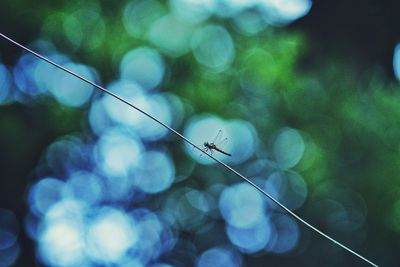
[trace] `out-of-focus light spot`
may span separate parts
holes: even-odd
[[[273,217],[273,222],[275,227],[276,233],[276,237],[273,244],[269,245],[267,249],[269,251],[280,254],[286,253],[292,250],[297,246],[299,239],[300,235],[298,226],[296,222],[291,218],[285,215],[277,215]]]
[[[44,263],[55,266],[77,266],[84,262],[85,256],[84,250],[85,246],[83,231],[83,226],[80,221],[69,219],[65,220],[61,218],[60,219],[44,225],[42,231],[39,235],[38,241],[40,258]]]
[[[169,93],[166,93],[161,95],[163,97],[170,107],[171,111],[170,111],[173,115],[172,121],[171,124],[174,128],[178,128],[185,117],[186,110],[185,109],[181,99],[177,96],[173,94]]]
[[[41,180],[34,185],[30,190],[28,200],[29,198],[29,203],[32,211],[37,215],[41,215],[45,214],[50,207],[55,203],[61,199],[61,192],[64,186],[64,182],[54,178],[48,177]]]
[[[161,236],[163,232],[163,225],[159,219],[155,214],[150,211],[146,209],[137,209],[131,214],[136,222],[135,226],[137,230],[138,236],[138,240],[140,240],[134,248],[132,249],[134,253],[143,263],[147,263],[158,258],[160,254],[164,253],[163,248],[161,241]]]
[[[298,173],[294,172],[275,172],[268,177],[265,188],[268,193],[273,191],[277,192],[277,197],[280,202],[290,209],[294,210],[300,207],[304,202],[306,198],[307,194],[307,188],[306,184],[304,180]]]
[[[198,260],[196,267],[223,267],[227,266],[236,267],[242,266],[242,258],[240,254],[233,250],[226,247],[216,247],[209,249],[202,253]]]
[[[349,230],[352,229],[358,228],[359,224],[352,220],[349,213],[339,202],[330,200],[327,200],[324,206],[330,210],[331,212],[328,218],[327,218],[330,228],[343,229]]]
[[[72,171],[79,169],[85,169],[92,165],[92,145],[83,143],[79,137],[75,136],[65,136],[50,145],[47,150],[46,157],[47,163],[51,170],[60,177],[68,176]]]
[[[322,199],[316,203],[313,209],[319,214],[320,214],[327,226],[334,231],[356,231],[364,224],[368,210],[364,198],[359,194],[348,188],[341,188],[328,181],[319,184],[315,189],[313,196]],[[327,194],[329,194],[329,199],[325,199]]]
[[[88,210],[88,206],[83,202],[77,200],[67,199],[62,199],[51,206],[47,211],[44,217],[46,222],[52,223],[57,222],[61,220],[69,220],[78,222],[78,221],[82,222],[84,219],[84,215]]]
[[[165,70],[164,62],[161,57],[156,50],[151,49],[147,47],[141,47],[130,51],[126,54],[124,56],[120,64],[120,73],[122,79],[129,80],[137,83],[147,90],[152,89],[159,85],[163,77]]]
[[[39,89],[43,93],[48,93],[52,90],[55,90],[54,86],[58,87],[58,76],[56,75],[61,75],[63,72],[47,62],[42,60],[38,60],[36,64],[35,68],[31,74],[33,76],[34,86]],[[53,52],[53,54],[48,55],[49,59],[62,65],[68,64],[70,63],[70,59],[64,55]],[[51,45],[45,42],[39,45],[43,47],[42,50],[46,51],[48,50],[52,51]],[[49,46],[49,48],[46,47]]]
[[[148,35],[149,40],[162,51],[166,54],[172,57],[178,57],[183,55],[189,51],[189,44],[192,34],[194,26],[186,22],[179,19],[174,16],[169,14],[159,19],[153,23],[149,32]]]
[[[238,228],[234,226],[230,225],[227,226],[227,233],[229,238],[231,242],[235,245],[242,251],[246,253],[254,253],[259,251],[265,248],[269,241],[271,236],[271,222],[266,219],[257,222],[254,226],[247,228]]]
[[[86,103],[89,99],[93,91],[93,86],[85,83],[73,76],[60,71],[54,73],[55,77],[53,77],[53,83],[49,90],[59,103],[68,106],[77,107],[81,106]],[[91,68],[87,66],[79,64],[69,63],[64,65],[64,67],[72,71],[77,73],[82,76],[91,81],[95,81],[97,76],[96,72]]]
[[[13,246],[16,242],[18,235],[19,230],[18,229],[18,222],[16,216],[11,211],[4,209],[0,209],[0,254],[2,250],[7,249]],[[1,267],[1,262],[0,265]]]
[[[207,115],[203,116],[194,117],[189,121],[184,131],[184,135],[195,144],[202,148],[205,141],[206,142],[213,142],[220,129],[223,135],[226,135],[227,130],[226,124],[223,120],[219,118],[214,116]],[[189,145],[185,144],[185,149],[188,154],[192,156],[195,160],[204,164],[210,164],[214,162],[205,155],[201,156],[201,152]],[[215,153],[214,156],[220,157],[227,158],[227,156]],[[222,148],[228,150],[226,147]]]
[[[30,238],[34,240],[38,239],[37,238],[38,228],[39,222],[39,218],[32,213],[30,212],[25,216],[24,223],[24,227],[25,231]]]
[[[33,42],[30,45],[34,51],[39,51],[42,55],[53,56],[59,56],[63,58],[67,58],[67,57],[58,53],[56,48],[55,45],[47,40],[43,39],[38,39]]]
[[[130,248],[138,242],[138,235],[135,222],[123,212],[112,208],[103,208],[90,224],[86,238],[87,242],[86,252],[95,262],[104,263],[116,263],[124,259]]]
[[[289,128],[283,128],[280,132],[275,141],[273,149],[274,153],[275,159],[280,168],[286,170],[291,168],[295,166],[299,162],[303,155],[305,150],[305,144],[303,139],[297,130]]]
[[[87,85],[76,78],[66,74],[46,62],[38,60],[37,58],[32,55],[24,55],[19,60],[13,71],[14,80],[17,87],[22,93],[34,96],[48,91],[62,104],[75,107],[83,105],[89,98],[93,90],[92,86]],[[80,74],[93,81],[96,76],[94,70],[83,65],[79,65],[71,63],[68,58],[60,54],[54,54],[48,55],[49,59],[58,63]],[[45,49],[49,48],[51,51],[51,45],[43,42],[38,41],[39,45]]]
[[[206,212],[210,209],[210,205],[209,202],[206,197],[205,194],[200,191],[196,190],[191,190],[185,194],[185,196],[188,200],[191,205],[201,211]]]
[[[193,37],[191,41],[191,45],[193,53],[197,61],[204,66],[205,66],[214,71],[219,72],[224,70],[228,68],[233,60],[235,56],[235,52],[234,45],[232,39],[230,35],[222,26],[209,25],[199,29],[195,32]]]
[[[89,123],[92,130],[99,137],[102,133],[113,125],[113,123],[109,117],[106,115],[108,115],[102,100],[96,100],[91,103],[88,118],[89,116]],[[119,114],[122,116],[125,114]]]
[[[241,228],[248,228],[252,227],[261,221],[265,220],[265,211],[266,207],[264,198],[254,188],[249,185],[244,183],[241,183],[228,187],[223,191],[219,201],[219,207],[223,217],[230,224],[236,227]]]
[[[170,157],[163,153],[159,151],[150,151],[143,154],[140,160],[139,165],[135,173],[135,177],[134,179],[136,187],[140,188],[142,190],[147,193],[154,194],[165,190],[170,187],[173,181],[174,181],[175,173],[174,165]]]
[[[171,263],[175,266],[195,266],[195,262],[198,254],[197,249],[194,244],[193,241],[187,238],[181,237],[178,241],[172,253],[169,255]]]
[[[242,162],[246,160],[252,156],[255,150],[258,141],[254,127],[250,123],[240,120],[232,120],[228,121],[227,128],[227,136],[229,136],[230,142],[228,142],[228,149],[232,155],[232,157],[228,158],[228,162],[238,163]]]
[[[157,263],[150,266],[151,267],[174,267],[172,265],[163,263]]]
[[[87,172],[83,171],[79,171],[72,174],[67,181],[64,186],[63,191],[63,197],[66,198],[76,199],[84,202],[88,204],[94,204],[98,202],[102,199],[103,195],[103,190],[104,190],[103,186],[99,177],[92,173]]]
[[[218,141],[217,139],[215,145],[228,153],[232,154],[232,158],[217,152],[213,152],[213,156],[224,159],[224,161],[236,163],[242,162],[248,159],[254,153],[257,140],[254,129],[250,123],[239,120],[224,121],[217,117],[209,115],[195,116],[189,121],[184,131],[184,135],[186,136],[202,149],[204,142],[213,142],[220,129],[222,132],[222,138]],[[210,164],[215,162],[204,155],[200,157],[201,152],[189,145],[185,144],[186,152],[190,154],[195,160],[203,164]],[[226,138],[229,138],[221,148],[219,142]]]
[[[13,73],[14,81],[18,89],[22,92],[26,94],[34,96],[39,94],[43,92],[43,89],[35,86],[33,74],[35,73],[39,60],[33,55],[28,54],[20,57],[17,63],[13,69]]]
[[[12,81],[10,73],[6,67],[2,64],[0,64],[0,105],[8,103],[11,99],[10,98],[11,91],[10,93],[11,85],[11,81]]]
[[[143,150],[143,145],[137,137],[136,134],[123,128],[114,127],[105,132],[96,143],[94,151],[98,167],[107,176],[123,176],[125,177],[130,173],[139,165],[139,161]]]
[[[168,102],[165,97],[161,94],[155,94],[147,99],[148,105],[151,109],[149,111],[152,115],[156,117],[164,123],[169,126],[172,124],[172,120],[173,115],[171,113],[171,109]],[[155,141],[160,139],[164,137],[169,131],[164,127],[162,127],[158,124],[146,117],[144,123],[141,127],[139,132],[142,138],[149,141]]]
[[[190,231],[195,231],[201,228],[206,222],[207,218],[206,216],[210,209],[214,207],[213,202],[210,198],[207,193],[196,190],[189,188],[185,188],[183,189],[179,189],[169,194],[168,198],[165,205],[164,211],[168,216],[171,224],[175,225],[178,228]]]
[[[255,10],[244,10],[238,14],[233,17],[233,20],[235,25],[240,32],[247,35],[253,35],[258,33],[263,30],[267,27],[267,23],[263,19],[260,14],[260,13]]]
[[[86,206],[82,203],[78,201],[66,200],[62,200],[55,203],[50,207],[41,221],[38,232],[37,237],[39,256],[41,261],[49,265],[62,266],[81,265],[85,259],[84,246],[85,248],[84,233],[84,229],[85,223],[84,216],[87,211]]]
[[[79,48],[82,42],[82,40],[84,36],[81,25],[80,24],[79,18],[76,17],[72,15],[68,16],[64,19],[63,27],[64,33],[68,40],[74,47]]]
[[[35,96],[45,92],[48,90],[52,92],[56,97],[60,101],[73,106],[80,104],[85,95],[90,95],[91,91],[86,92],[80,92],[80,87],[78,86],[79,90],[70,87],[74,87],[74,84],[65,84],[68,76],[59,70],[58,70],[46,62],[40,61],[32,55],[24,55],[19,60],[13,70],[14,80],[19,90],[25,94]],[[68,68],[68,59],[64,56],[55,54],[48,56],[50,59],[61,64],[65,64]],[[72,76],[75,82],[79,80]],[[68,101],[67,96],[73,99]],[[72,70],[78,70],[73,68],[72,68]],[[61,76],[63,79],[59,80]],[[68,88],[63,88],[63,86]],[[76,98],[72,97],[76,96]]]
[[[397,44],[395,47],[394,51],[393,62],[393,67],[395,76],[399,81],[400,79],[400,44]]]
[[[21,251],[20,247],[16,242],[14,245],[6,249],[2,250],[0,250],[0,267],[16,266],[13,264],[15,264],[19,256]]]
[[[173,12],[178,16],[183,19],[189,22],[197,23],[205,20],[211,15],[214,10],[216,4],[214,0],[170,0],[170,5]]]
[[[261,4],[264,10],[263,10],[266,14],[266,19],[269,23],[277,25],[284,25],[290,23],[295,20],[306,15],[310,11],[312,4],[312,0],[262,0]]]
[[[166,10],[160,2],[152,0],[140,0],[138,1],[130,1],[125,7],[123,13],[123,23],[125,28],[128,33],[134,37],[143,37],[149,30],[151,24],[166,13]]]
[[[243,67],[241,71],[240,78],[241,87],[248,92],[256,91],[265,95],[265,105],[274,105],[278,100],[278,96],[275,90],[265,90],[265,85],[273,86],[275,82],[281,76],[277,61],[280,61],[275,54],[270,51],[257,46],[254,48],[250,49],[245,57]],[[274,116],[269,109],[266,109],[264,116],[256,119],[257,121],[262,119],[269,123],[272,121]]]
[[[160,139],[168,133],[168,130],[161,126],[131,107],[118,101],[114,98],[107,95],[103,99],[104,108],[112,120],[123,125],[135,127],[140,137],[146,140],[153,141]],[[164,96],[160,94],[146,95],[143,91],[140,86],[135,83],[123,80],[111,84],[109,87],[111,91],[122,97],[140,109],[156,117],[168,125],[172,124],[172,117],[171,110],[167,101]]]
[[[259,0],[217,0],[219,1],[215,1],[217,6],[215,10],[216,14],[222,17],[232,17],[234,16],[242,10],[246,8],[250,7],[256,4]]]
[[[140,129],[140,128],[145,122],[147,118],[140,113],[133,109],[129,106],[120,102],[113,97],[107,95],[102,98],[102,103],[104,106],[105,111],[114,122],[124,125],[130,126],[134,126]],[[135,106],[147,112],[150,108],[147,101],[146,97],[147,97],[141,87],[136,83],[130,81],[124,80],[120,80],[113,83],[108,86],[109,90],[125,99]]]
[[[99,13],[94,10],[90,9],[80,9],[67,16],[64,20],[63,27],[64,33],[72,45],[76,48],[82,47],[90,49],[94,49],[100,46],[104,39],[106,27],[104,21]]]
[[[326,221],[327,226],[333,231],[355,231],[359,229],[363,224],[365,222],[367,209],[364,199],[355,192],[344,190],[339,190],[332,192],[332,196],[341,200],[337,201],[333,199],[324,199],[316,203],[314,208]]]
[[[127,259],[122,262],[124,263],[119,263],[118,266],[123,267],[146,267],[139,259],[133,258],[129,258],[131,259]]]

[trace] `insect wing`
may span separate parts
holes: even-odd
[[[226,146],[228,142],[228,138],[225,138],[218,143],[216,145],[219,149],[223,150]]]
[[[212,143],[215,144],[219,143],[222,138],[222,130],[219,130]]]
[[[208,153],[209,149],[208,147],[205,147],[201,150],[204,151],[200,153],[200,157],[203,157],[204,155],[204,153]]]

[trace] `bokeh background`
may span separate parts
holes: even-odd
[[[233,157],[218,156],[315,226],[381,266],[399,266],[400,230],[400,27],[399,6],[396,1],[226,0],[196,0],[51,1],[3,0],[0,4],[0,23],[2,32],[64,66],[102,85],[175,128],[197,144],[212,140],[220,129],[229,140],[225,148]],[[366,266],[364,262],[300,224],[237,177],[206,158],[161,127],[138,112],[14,46],[5,40],[0,40],[0,266],[200,266]]]

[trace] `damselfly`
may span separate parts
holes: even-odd
[[[219,130],[218,133],[214,139],[213,142],[204,142],[204,151],[206,152],[210,151],[211,155],[212,155],[214,151],[218,151],[218,152],[228,156],[232,156],[232,155],[222,150],[223,146],[227,143],[228,139],[226,138],[220,141],[220,140],[222,137],[222,130]]]

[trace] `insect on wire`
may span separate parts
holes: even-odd
[[[219,138],[223,137],[222,136],[222,130],[219,130],[217,136],[215,137],[213,142],[204,142],[204,152],[206,152],[210,151],[211,156],[212,155],[214,151],[218,151],[218,152],[230,157],[233,156],[229,153],[223,150],[222,151],[223,145],[229,140],[226,138],[224,139],[220,142],[218,142]]]
[[[39,58],[81,80],[108,94],[124,103],[138,111],[169,130],[171,132],[195,148],[202,153],[206,155],[242,179],[260,192],[284,210],[293,217],[308,227],[337,245],[366,262],[367,263],[373,266],[379,266],[358,253],[321,231],[300,217],[288,208],[258,186],[246,177],[238,172],[234,169],[225,163],[211,155],[211,153],[208,153],[181,134],[177,131],[150,114],[142,110],[116,94],[99,85],[54,62],[49,59],[26,47],[12,39],[0,32],[0,36],[5,39],[17,46]]]

